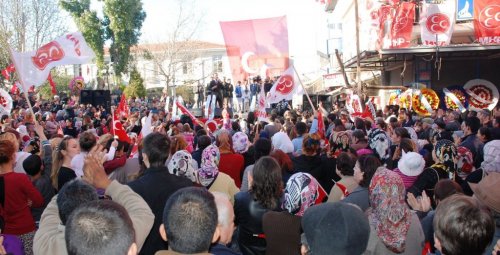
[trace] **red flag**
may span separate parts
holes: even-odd
[[[18,82],[15,82],[11,89],[10,93],[13,94],[18,94],[19,92],[18,86]]]
[[[193,124],[198,123],[198,119],[184,106],[177,100],[175,100],[177,106],[180,111],[185,114],[189,116],[193,122]]]
[[[392,23],[391,32],[391,48],[402,48],[409,47],[410,45],[413,28],[413,24],[415,13],[415,4],[412,2],[402,2],[396,10],[396,14],[393,19]]]
[[[379,8],[378,13],[378,19],[379,17],[378,25],[379,23],[378,39],[376,45],[377,50],[378,50],[390,47],[391,36],[391,32],[392,12],[392,8],[394,8],[390,5],[383,5]]]
[[[321,109],[318,109],[318,120],[317,118],[318,124],[318,133],[321,137],[323,140],[325,137],[325,129],[324,122],[323,118],[322,111]]]
[[[474,22],[475,36],[478,41],[482,44],[500,44],[500,5],[498,4],[498,0],[474,0]]]
[[[232,71],[234,81],[243,81],[249,76],[254,76],[259,75],[264,76],[268,73],[274,76],[279,75],[288,68],[289,62],[289,58],[288,33],[286,16],[277,17],[262,19],[222,22],[220,23],[225,42],[227,53]]]
[[[6,68],[1,71],[2,77],[3,75],[6,80],[10,80],[11,77],[10,74],[11,73],[15,71],[15,67],[14,64],[10,64],[10,65],[6,67]]]
[[[56,95],[57,93],[56,85],[52,78],[51,74],[49,73],[48,79],[47,79],[51,87],[51,91],[53,95]]]
[[[118,137],[118,140],[125,142],[130,143],[131,141],[127,133],[123,127],[122,123],[120,121],[118,116],[117,115],[113,115],[113,125],[112,129],[113,135]]]
[[[130,111],[127,103],[125,94],[122,94],[120,102],[118,107],[115,112],[115,116],[116,115],[119,117],[117,118],[124,117],[128,117],[130,113]]]

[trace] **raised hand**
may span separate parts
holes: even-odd
[[[97,188],[106,189],[111,182],[108,177],[104,169],[103,164],[105,160],[105,154],[102,146],[98,145],[93,148],[87,155],[84,160],[84,165],[83,169],[84,173],[84,180],[90,184]]]

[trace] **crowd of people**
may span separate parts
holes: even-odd
[[[99,106],[65,104],[57,97],[49,102],[34,102],[32,111],[21,97],[15,97],[14,108],[10,114],[1,117],[2,131],[0,135],[0,254],[241,254],[245,255],[342,254],[426,254],[465,255],[496,254],[500,249],[500,106],[487,110],[461,112],[439,109],[427,117],[418,116],[410,110],[391,105],[378,110],[373,118],[353,118],[340,104],[329,110],[321,105],[313,112],[287,108],[273,109],[267,122],[258,121],[251,111],[244,119],[241,114],[232,116],[229,123],[213,128],[184,115],[175,121],[158,101],[150,105],[139,99],[129,99],[130,114],[121,117],[122,126],[127,130],[130,141],[120,140],[112,134],[115,125],[109,109]]]

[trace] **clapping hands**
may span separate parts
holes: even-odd
[[[84,168],[83,166],[84,175],[83,179],[96,188],[105,189],[108,187],[111,182],[108,177],[104,169],[103,164],[105,161],[106,154],[103,149],[102,145],[97,145],[88,153],[84,160]]]
[[[408,193],[407,197],[408,195],[407,201],[410,207],[414,210],[424,212],[428,212],[431,208],[431,203],[430,199],[427,195],[425,191],[423,191],[421,197],[415,198],[415,197],[412,193]]]

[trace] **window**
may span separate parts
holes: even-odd
[[[183,73],[184,75],[189,74],[193,73],[192,72],[192,64],[190,63],[184,63],[182,67]]]
[[[223,71],[222,58],[222,56],[218,55],[212,57],[213,68],[212,72],[214,73],[218,73]]]

